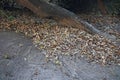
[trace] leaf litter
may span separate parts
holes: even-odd
[[[18,15],[17,17],[12,20],[10,20],[6,18],[2,18],[0,24],[0,31],[14,31],[17,33],[24,33],[24,34],[32,39],[34,46],[41,50],[45,50],[46,52],[45,57],[46,55],[46,60],[54,62],[54,63],[58,65],[62,63],[59,61],[59,55],[66,56],[72,55],[73,56],[77,54],[80,57],[84,58],[90,62],[92,62],[99,63],[104,65],[109,64],[107,65],[114,64],[120,64],[120,46],[116,45],[116,41],[114,41],[114,42],[96,34],[97,35],[93,35],[86,33],[87,32],[75,28],[62,26],[53,20],[49,19],[40,19],[35,16],[26,14],[22,14],[21,16]],[[118,40],[120,36],[118,34],[117,36]],[[24,44],[20,44],[21,47]]]

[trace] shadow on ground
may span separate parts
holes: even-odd
[[[120,66],[111,65],[107,66],[102,66],[98,64],[93,63],[89,63],[83,59],[74,56],[74,58],[69,56],[60,56],[60,61],[63,63],[60,65],[56,65],[51,62],[47,62],[45,56],[43,55],[47,52],[45,51],[36,49],[32,43],[32,41],[21,34],[17,34],[13,32],[0,32],[0,80],[120,80]]]

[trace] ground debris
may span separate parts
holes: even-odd
[[[83,57],[90,62],[94,62],[102,64],[120,64],[120,46],[118,46],[115,44],[115,40],[114,42],[107,39],[101,36],[97,35],[93,35],[89,34],[84,31],[74,28],[66,27],[58,25],[55,21],[48,19],[42,19],[36,20],[34,16],[23,15],[16,18],[13,20],[9,20],[5,18],[1,19],[0,27],[0,31],[14,31],[18,33],[19,32],[23,33],[27,36],[28,36],[33,40],[33,44],[39,49],[46,50],[46,58],[56,63],[57,64],[61,64],[61,62],[59,60],[59,55],[66,56],[71,55],[73,56],[77,54],[81,57]],[[22,46],[21,43],[20,46]]]

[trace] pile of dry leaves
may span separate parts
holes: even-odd
[[[60,64],[59,59],[59,55],[66,56],[71,55],[73,56],[77,54],[80,57],[82,57],[89,61],[95,62],[103,64],[116,64],[120,65],[120,46],[118,46],[113,42],[101,36],[97,35],[92,35],[80,30],[79,29],[61,26],[58,25],[55,21],[46,19],[39,19],[34,16],[25,14],[18,16],[12,20],[8,20],[7,18],[1,18],[0,23],[0,31],[10,31],[21,32],[30,37],[33,41],[33,43],[38,49],[47,51],[45,55],[47,59],[53,61],[57,64]]]

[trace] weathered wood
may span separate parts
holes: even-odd
[[[51,3],[48,3],[42,0],[15,0],[23,6],[26,7],[32,11],[40,17],[44,18],[45,17],[51,17],[57,21],[61,24],[67,26],[69,26],[81,29],[82,30],[87,31],[89,33],[93,34],[97,34],[107,37],[105,38],[110,38],[112,37],[108,34],[104,33],[97,29],[93,26],[87,22],[80,19],[78,16],[71,12],[63,8]]]
[[[102,14],[105,15],[107,14],[107,10],[105,4],[104,5],[104,0],[97,0],[98,4],[98,6]]]
[[[99,33],[99,30],[95,29],[92,25],[92,27],[85,23],[82,23],[84,22],[77,17],[79,16],[77,16],[73,13],[65,9],[54,4],[45,2],[46,1],[38,0],[16,0],[18,3],[25,7],[26,7],[32,11],[40,17],[42,18],[47,17],[51,17],[57,21],[61,24],[66,26],[70,26],[75,27],[81,29],[90,33],[95,33],[93,34],[98,33]]]

